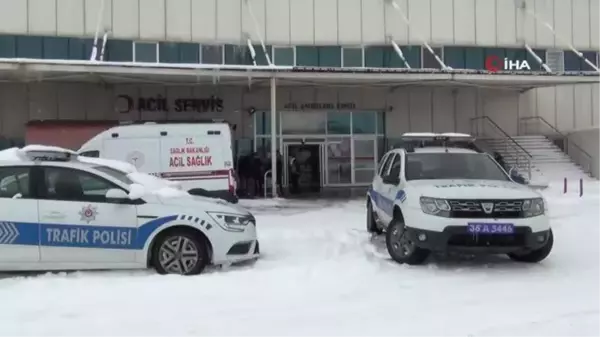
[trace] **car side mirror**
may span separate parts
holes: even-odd
[[[117,202],[122,202],[126,200],[130,200],[128,195],[124,190],[118,189],[110,189],[106,192],[105,196],[107,200]]]
[[[383,182],[384,184],[397,185],[400,183],[400,178],[397,176],[388,175],[383,177]]]

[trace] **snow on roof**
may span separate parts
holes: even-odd
[[[0,161],[23,161],[27,158],[23,158],[21,153],[19,151],[20,149],[16,147],[12,147],[14,148],[11,148],[0,151]]]
[[[36,151],[37,152],[57,152],[68,153],[72,155],[77,156],[76,152],[68,149],[54,146],[50,146],[33,144],[34,145],[28,145],[20,149],[20,151],[24,153]]]

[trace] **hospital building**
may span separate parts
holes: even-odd
[[[596,157],[586,170],[597,171],[597,154],[588,148],[591,131],[597,139],[599,122],[599,0],[0,0],[0,133],[3,143],[43,142],[76,149],[98,132],[123,122],[156,121],[226,121],[232,125],[236,156],[253,151],[270,151],[272,140],[285,156],[295,146],[317,159],[321,186],[356,186],[369,184],[380,156],[405,132],[461,132],[501,141],[517,150],[524,136],[542,135],[555,138],[577,135],[576,147]],[[570,152],[574,162],[581,165],[582,155]]]

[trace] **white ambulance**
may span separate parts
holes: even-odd
[[[232,149],[232,137],[228,123],[173,123],[169,124],[151,123],[116,126],[98,134],[83,145],[78,152],[81,156],[112,159],[128,162],[135,166],[139,171],[180,183],[182,188],[192,194],[218,198],[233,202],[237,201]]]

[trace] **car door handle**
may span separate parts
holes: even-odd
[[[46,213],[45,216],[46,218],[61,219],[66,217],[64,213],[54,211],[52,212]]]

